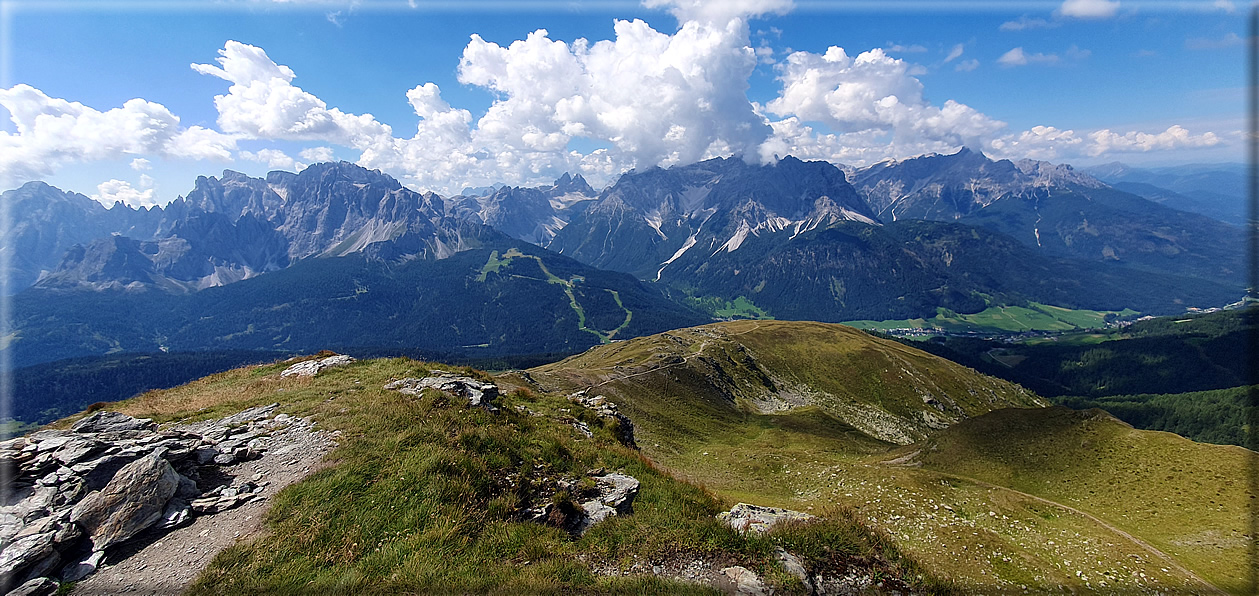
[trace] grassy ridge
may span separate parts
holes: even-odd
[[[823,324],[743,321],[677,331],[592,349],[582,355],[529,371],[540,387],[557,394],[584,388],[610,398],[635,420],[644,453],[680,477],[702,484],[724,498],[806,510],[844,505],[884,532],[934,574],[952,579],[970,593],[1065,589],[1088,592],[1199,591],[1206,589],[1191,572],[1235,591],[1241,546],[1235,540],[1246,519],[1235,507],[1244,500],[1244,486],[1229,483],[1244,459],[1230,448],[1196,444],[1165,434],[1135,431],[1115,421],[1082,426],[1043,424],[1042,415],[1064,409],[996,409],[1018,399],[1013,393],[1003,402],[976,389],[989,380],[957,365],[853,331],[838,332]],[[756,406],[766,381],[788,400],[796,386],[783,380],[797,380],[819,393],[844,394],[892,408],[921,404],[924,379],[974,410],[954,428],[980,428],[970,435],[926,428],[927,440],[900,448],[842,419],[841,400],[772,411]],[[1123,524],[1125,494],[1132,492],[1145,520],[1136,524]],[[1204,478],[1193,473],[1189,462],[1197,457],[1225,462]],[[1172,554],[1188,572],[1155,556],[1139,539]],[[1192,514],[1192,502],[1231,504],[1208,514]],[[1073,486],[1076,476],[1085,480],[1079,493],[1054,489],[1055,483]],[[992,473],[1010,460],[1021,462],[1018,473]],[[1087,457],[1098,443],[1112,451],[1107,458]],[[967,462],[977,467],[950,468],[947,462]],[[1165,518],[1180,526],[1170,529],[1157,526]],[[1111,500],[1087,501],[1105,491]],[[926,465],[916,458],[930,452]]]
[[[686,421],[694,411],[706,421],[741,425],[749,414],[777,411],[810,404],[874,441],[907,444],[960,417],[982,413],[995,407],[1040,405],[1040,401],[1019,387],[981,374],[892,341],[876,339],[853,328],[835,324],[773,321],[736,321],[674,331],[593,349],[560,362],[535,369],[536,376],[576,388],[590,386],[622,397],[631,418],[641,417],[678,424],[682,434],[710,435],[702,425],[691,427]],[[669,400],[678,395],[694,396],[685,407],[674,407]]]
[[[617,444],[610,431],[565,399],[518,390],[501,398],[501,413],[466,408],[441,393],[427,392],[418,398],[380,389],[389,379],[425,374],[433,365],[400,358],[362,362],[324,372],[314,379],[279,379],[280,364],[224,372],[174,389],[150,392],[111,408],[164,421],[209,418],[277,400],[291,415],[313,415],[323,428],[341,431],[341,445],[330,454],[326,467],[278,494],[266,518],[266,531],[221,553],[191,589],[192,594],[529,593],[571,594],[714,593],[710,588],[663,579],[640,571],[626,576],[595,573],[595,569],[629,570],[638,563],[667,565],[696,559],[751,568],[779,590],[798,591],[803,587],[777,565],[775,547],[798,548],[810,569],[838,571],[850,565],[873,569],[893,583],[903,577],[924,592],[948,591],[896,550],[887,538],[863,526],[848,509],[830,509],[818,523],[787,527],[763,537],[741,535],[713,519],[730,504],[657,468],[641,454]],[[642,482],[632,515],[606,521],[576,541],[557,528],[514,521],[514,511],[530,501],[532,490],[562,476],[583,475],[592,468],[624,471]],[[564,421],[573,415],[588,421],[596,434],[587,440]],[[488,379],[476,370],[459,371]]]
[[[1245,409],[1248,387],[1234,388],[1176,394],[1149,394],[1108,396],[1095,398],[1081,397],[1061,397],[1053,399],[1056,403],[1076,409],[1101,408],[1128,424],[1144,429],[1171,432],[1199,442],[1234,445],[1243,445],[1246,439],[1245,422]]]

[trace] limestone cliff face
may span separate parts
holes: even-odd
[[[176,294],[224,285],[280,269],[306,258],[364,253],[376,258],[395,260],[417,258],[440,259],[481,244],[479,238],[493,232],[446,215],[443,200],[435,194],[414,192],[382,173],[343,162],[312,165],[298,174],[272,172],[265,180],[226,170],[221,178],[199,177],[192,192],[164,207],[138,212],[121,205],[107,211],[85,196],[60,193],[49,187],[32,189],[70,206],[45,211],[65,212],[59,227],[31,220],[24,230],[66,229],[77,231],[64,240],[24,248],[23,253],[46,255],[60,250],[63,256],[55,268],[44,265],[36,285],[48,289],[158,289]],[[87,227],[75,222],[118,211],[118,216]]]

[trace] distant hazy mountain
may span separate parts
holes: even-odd
[[[1008,304],[1028,300],[1086,308],[1177,312],[1186,304],[1220,304],[1235,299],[1241,287],[1231,281],[1237,259],[1226,242],[1211,244],[1195,225],[1219,235],[1225,226],[1118,192],[1068,167],[1035,162],[995,162],[971,151],[948,156],[931,156],[854,172],[854,179],[901,198],[887,203],[873,195],[868,207],[838,168],[826,163],[785,159],[773,166],[757,166],[733,159],[713,160],[689,166],[628,173],[557,234],[550,247],[594,266],[628,272],[670,286],[676,295],[713,296],[729,300],[743,296],[776,317],[832,321],[933,316],[937,307],[975,313],[990,303]],[[887,216],[898,205],[922,217],[932,213],[970,226],[918,220],[891,221]],[[882,224],[874,217],[881,204],[885,218]],[[1037,211],[1049,216],[1038,222]]]
[[[885,221],[908,219],[923,219],[941,221],[954,221],[1005,198],[1030,196],[1039,190],[1056,187],[1100,188],[1105,185],[1093,177],[1076,172],[1068,165],[1057,165],[1031,160],[990,160],[981,153],[964,148],[957,153],[950,155],[931,154],[900,161],[886,161],[853,171],[851,177],[854,186],[878,216]]]
[[[1118,162],[1086,168],[1087,172],[1121,190],[1135,194],[1172,208],[1204,215],[1235,225],[1245,225],[1246,216],[1246,167],[1242,164],[1194,164],[1182,166],[1155,168],[1137,168]]]
[[[852,173],[854,185],[884,221],[915,219],[964,222],[1007,234],[1046,255],[1107,263],[1182,276],[1200,277],[1226,283],[1242,283],[1245,263],[1241,231],[1204,216],[1174,209],[1110,187],[1091,176],[1076,171],[1069,166],[1029,160],[992,160],[979,153],[964,149],[953,155],[928,155],[898,162],[886,161]]]
[[[772,165],[751,165],[738,158],[720,158],[668,169],[655,168],[628,172],[557,233],[549,248],[594,266],[631,273],[643,279],[659,279],[667,266],[688,253],[711,255],[736,252],[745,240],[765,234],[792,235],[845,220],[876,224],[875,217],[845,179],[842,171],[827,162],[805,162],[788,157]]]
[[[931,316],[938,307],[967,312],[1030,300],[1065,306],[1171,313],[1190,305],[1211,306],[1236,300],[1245,263],[1240,230],[1203,216],[1178,211],[1113,188],[1068,166],[1032,161],[994,160],[964,149],[953,155],[932,155],[856,169],[789,158],[766,166],[724,157],[690,165],[628,172],[597,195],[581,176],[563,176],[552,185],[537,188],[499,187],[479,196],[463,195],[448,199],[407,189],[387,175],[344,162],[312,165],[299,173],[272,172],[264,179],[228,171],[220,177],[199,177],[191,192],[162,209],[136,210],[119,205],[107,210],[86,197],[34,183],[4,195],[24,206],[18,229],[4,246],[22,246],[17,268],[42,292],[159,290],[187,294],[289,269],[313,258],[355,255],[396,266],[416,261],[437,262],[467,251],[491,251],[474,259],[497,271],[489,253],[506,250],[507,237],[542,245],[592,267],[623,272],[656,283],[677,299],[748,298],[773,316],[830,321]],[[287,349],[283,345],[264,342],[257,347]]]
[[[272,172],[263,180],[227,170],[221,178],[199,177],[192,192],[164,207],[144,213],[156,224],[135,229],[134,237],[104,237],[71,248],[55,271],[44,276],[36,285],[47,289],[158,288],[168,291],[189,291],[222,285],[280,269],[304,258],[336,256],[365,252],[385,259],[442,258],[481,244],[478,227],[446,216],[442,199],[433,193],[422,194],[406,188],[389,176],[344,162],[311,165],[300,173]],[[114,225],[113,234],[127,234]]]
[[[56,269],[68,249],[77,244],[85,244],[113,233],[124,233],[143,238],[151,238],[159,223],[162,210],[132,209],[120,203],[108,209],[89,197],[77,193],[61,191],[42,182],[30,182],[20,188],[4,192],[0,199],[7,204],[12,226],[0,236],[0,253],[9,253],[10,269],[0,272],[0,277],[7,277],[11,294],[32,285],[42,274]]]
[[[548,245],[557,231],[566,225],[574,212],[580,209],[585,202],[595,198],[597,194],[580,174],[574,178],[566,173],[551,186],[535,188],[502,186],[477,195],[465,194],[446,200],[447,214],[489,225],[515,238],[542,246]]]
[[[787,232],[748,238],[737,251],[713,254],[689,252],[665,269],[661,281],[683,292],[732,300],[742,295],[777,318],[826,321],[905,319],[934,316],[940,306],[957,312],[976,313],[993,304],[1022,304],[1029,300],[1067,307],[1106,310],[1134,309],[1153,313],[1177,313],[1190,304],[1223,304],[1241,295],[1240,286],[1143,271],[1106,264],[1047,256],[1007,235],[968,225],[907,219],[878,226],[844,221],[791,236]]]

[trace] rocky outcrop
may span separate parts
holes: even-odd
[[[137,419],[120,413],[101,410],[94,413],[80,420],[71,426],[71,430],[77,433],[95,433],[152,430],[158,426],[149,419]]]
[[[356,359],[347,355],[332,355],[326,357],[302,361],[292,365],[281,372],[280,377],[287,377],[296,376],[301,377],[313,377],[323,370],[334,367],[346,365],[355,361]]]
[[[498,411],[492,402],[499,396],[499,389],[495,384],[479,381],[470,377],[456,375],[442,371],[432,371],[433,375],[422,378],[409,377],[390,382],[383,387],[388,390],[395,390],[408,395],[418,395],[426,388],[438,390],[467,400],[470,406],[483,407],[490,411]]]
[[[729,511],[718,514],[717,519],[724,522],[735,530],[757,534],[763,534],[775,525],[785,521],[803,520],[814,519],[813,515],[782,508],[764,507],[742,503],[738,503]]]
[[[610,517],[632,513],[632,503],[638,492],[640,484],[639,480],[627,475],[614,473],[596,477],[595,494],[594,498],[581,502],[580,507],[584,514],[578,523],[576,533],[582,535],[595,525]]]
[[[529,497],[529,501],[542,504],[520,510],[517,517],[523,521],[529,521],[560,527],[576,537],[583,535],[594,526],[610,517],[632,514],[634,501],[641,483],[634,477],[619,473],[604,473],[601,469],[588,473],[583,479],[561,478],[545,483]]]
[[[152,525],[162,516],[167,503],[179,488],[181,478],[168,461],[162,458],[165,449],[155,451],[122,467],[102,490],[89,493],[71,510],[70,521],[79,525],[89,537],[94,551],[99,551],[130,538]]]
[[[271,434],[296,429],[309,430],[313,422],[281,414],[272,416],[279,404],[270,404],[220,419],[166,428],[116,412],[96,412],[72,425],[71,430],[44,430],[0,443],[0,466],[6,468],[7,480],[0,493],[0,594],[12,589],[35,595],[57,590],[55,580],[78,581],[94,572],[111,553],[137,536],[167,531],[189,523],[193,516],[214,514],[260,498],[257,479],[238,483],[221,473],[219,467],[258,457],[268,449]]]
[[[624,445],[633,449],[638,449],[635,439],[635,428],[633,423],[629,418],[618,412],[616,404],[601,395],[589,396],[585,389],[569,396],[570,401],[593,411],[611,428],[616,439]],[[588,437],[592,436],[588,426],[578,420],[572,425]]]

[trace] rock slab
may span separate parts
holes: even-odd
[[[155,452],[122,467],[104,489],[88,494],[72,511],[70,520],[81,525],[91,538],[94,550],[100,550],[134,536],[160,519],[167,503],[181,484],[179,475],[160,452]]]
[[[467,400],[470,406],[483,407],[491,411],[498,411],[492,402],[499,396],[499,389],[496,385],[476,380],[470,377],[455,375],[448,373],[440,373],[435,375],[419,378],[410,377],[390,382],[383,387],[388,390],[395,390],[408,395],[419,395],[423,389],[429,388],[444,392]]]
[[[764,507],[743,503],[738,503],[729,511],[718,514],[717,519],[726,523],[735,530],[757,534],[763,534],[775,525],[787,521],[814,519],[813,515],[782,508]]]
[[[320,372],[328,368],[346,365],[355,361],[356,359],[347,355],[334,355],[319,359],[309,360],[297,363],[287,368],[281,372],[281,377],[289,377],[293,376],[306,377],[314,377]]]

